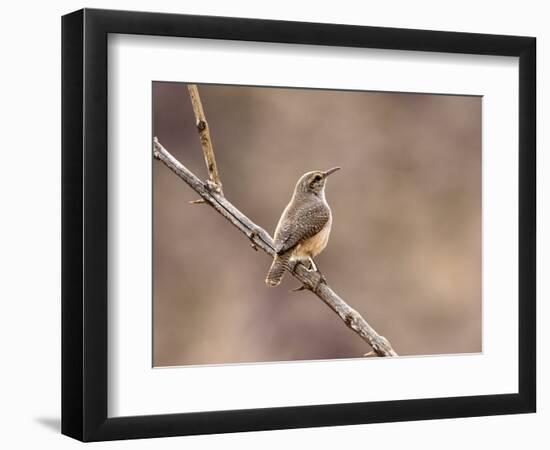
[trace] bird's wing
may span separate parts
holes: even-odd
[[[318,203],[307,207],[303,207],[285,211],[285,217],[283,217],[275,235],[275,249],[278,254],[284,253],[291,249],[301,242],[314,236],[322,230],[327,223],[330,217],[330,210],[324,203]]]

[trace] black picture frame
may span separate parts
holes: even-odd
[[[530,37],[447,32],[234,18],[84,9],[62,17],[62,433],[83,441],[93,441],[354,424],[535,412],[536,404],[536,56],[536,38]],[[109,33],[200,38],[436,52],[512,56],[519,57],[519,284],[518,298],[519,316],[519,393],[474,396],[254,409],[108,418],[107,413],[108,384],[107,375],[107,197],[107,37]]]

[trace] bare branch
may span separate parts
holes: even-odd
[[[193,84],[187,85],[193,108],[196,120],[196,126],[199,134],[201,145],[205,159],[205,161],[209,175],[210,186],[211,190],[215,191],[221,194],[223,193],[221,180],[219,176],[209,129],[197,86]],[[201,203],[200,199],[193,202],[194,203]]]
[[[248,237],[255,249],[259,248],[271,256],[275,255],[272,237],[265,230],[254,223],[225,198],[222,193],[212,189],[211,184],[202,181],[168,152],[158,141],[155,136],[153,148],[154,157],[161,161],[192,188],[201,198]],[[359,313],[352,308],[342,299],[322,280],[322,276],[317,272],[309,272],[303,264],[298,263],[291,274],[300,281],[305,288],[313,292],[341,318],[348,327],[354,331],[371,346],[377,356],[398,356],[387,339],[377,333],[365,320]]]

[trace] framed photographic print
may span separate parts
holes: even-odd
[[[534,412],[536,401],[536,171],[536,38],[247,19],[84,9],[62,19],[62,257],[62,433],[84,441],[123,439]]]

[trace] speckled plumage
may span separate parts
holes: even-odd
[[[266,278],[266,283],[270,286],[275,286],[279,284],[284,274],[284,270],[289,268],[290,261],[311,259],[319,254],[325,247],[328,241],[332,222],[331,210],[326,200],[324,192],[326,177],[338,169],[334,168],[327,172],[315,171],[304,174],[297,183],[291,200],[283,212],[276,228],[274,240],[275,249],[277,253]]]
[[[331,217],[331,211],[326,201],[324,201],[316,196],[310,196],[314,198],[305,199],[305,201],[291,201],[283,213],[276,229],[274,242],[276,251],[280,255],[292,249],[304,241],[318,234],[327,224]]]

